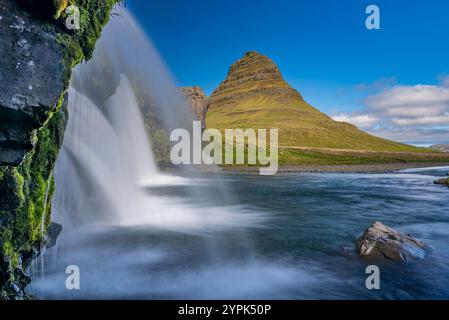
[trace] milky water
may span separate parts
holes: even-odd
[[[449,237],[448,188],[432,184],[433,180],[446,174],[449,167],[387,174],[293,174],[264,177],[252,175],[226,175],[225,179],[238,196],[239,206],[222,205],[221,210],[232,212],[234,224],[228,222],[212,230],[206,225],[187,231],[174,231],[148,226],[107,227],[86,229],[82,235],[74,234],[47,261],[44,275],[32,283],[32,289],[39,298],[58,298],[183,299],[414,299],[449,298]],[[354,241],[376,219],[403,232],[410,233],[435,248],[434,252],[425,259],[405,266],[381,265],[381,290],[371,292],[365,288],[365,264],[353,254]],[[150,192],[164,199],[176,199],[179,205],[189,206],[200,200],[193,197],[187,198],[189,185],[152,187]],[[217,202],[208,200],[207,194],[215,192],[222,181],[208,175],[191,182],[204,191],[202,206],[195,209],[213,215]],[[65,287],[65,267],[70,264],[79,265],[81,272],[81,290],[68,292]],[[212,239],[221,244],[219,258],[213,256],[208,245]],[[253,242],[250,251],[242,241],[242,227],[246,230],[245,236]]]

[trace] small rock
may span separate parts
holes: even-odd
[[[402,263],[407,263],[417,259],[425,258],[428,252],[431,251],[431,247],[428,246],[410,235],[405,235],[400,233],[393,229],[386,226],[379,222],[374,222],[371,227],[367,229],[361,237],[356,241],[356,252],[365,259],[377,261],[390,261]]]
[[[440,179],[436,180],[435,179],[434,184],[444,185],[447,185],[449,188],[449,178],[442,178]]]
[[[48,236],[46,240],[46,244],[47,248],[51,248],[55,246],[57,242],[57,240],[63,228],[60,224],[53,222],[52,221],[48,229]]]

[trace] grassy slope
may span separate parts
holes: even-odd
[[[294,164],[349,164],[395,162],[435,161],[442,162],[449,161],[449,156],[441,153],[433,153],[428,149],[415,147],[387,140],[370,135],[347,123],[337,122],[333,120],[296,96],[287,93],[279,95],[270,93],[258,92],[256,82],[238,89],[237,95],[243,94],[236,99],[236,91],[233,90],[231,99],[227,99],[218,103],[212,103],[207,113],[206,123],[208,128],[216,128],[222,130],[226,128],[279,128],[280,163],[285,165]],[[348,150],[354,150],[367,151],[354,153]],[[295,147],[306,147],[305,151]],[[339,149],[333,152],[326,149]],[[266,83],[261,85],[266,87]]]

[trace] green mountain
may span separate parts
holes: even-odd
[[[211,95],[206,116],[206,122],[207,128],[216,128],[221,130],[236,128],[267,128],[279,128],[280,162],[286,164],[317,163],[349,163],[417,160],[430,150],[415,147],[383,139],[369,134],[348,123],[335,121],[306,102],[300,93],[290,86],[283,78],[276,64],[270,58],[251,50],[231,66],[226,78]],[[409,153],[413,154],[411,158]]]

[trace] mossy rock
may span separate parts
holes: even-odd
[[[0,73],[7,81],[0,95],[0,122],[5,121],[5,126],[0,126],[4,130],[21,130],[21,141],[7,141],[8,144],[0,145],[0,156],[12,142],[14,148],[23,147],[23,153],[12,163],[7,163],[0,158],[0,234],[0,299],[28,299],[25,289],[30,280],[27,274],[29,263],[39,252],[44,240],[44,234],[51,221],[51,199],[55,188],[52,173],[61,145],[67,119],[67,113],[64,108],[65,92],[68,86],[72,68],[78,63],[91,57],[94,49],[96,40],[100,37],[103,26],[108,22],[112,7],[119,1],[113,0],[80,0],[72,1],[36,0],[5,0],[0,3],[0,11],[3,23],[17,24],[17,29],[8,28],[0,39],[0,55],[2,59]],[[30,39],[21,50],[30,45],[30,55],[37,46],[51,51],[42,53],[34,62],[24,61],[27,65],[35,67],[34,73],[37,78],[47,81],[36,86],[28,85],[28,75],[14,71],[18,58],[30,57],[18,51],[2,52],[8,43],[16,44],[15,37]],[[64,10],[70,3],[79,6],[81,17],[81,29],[73,31],[67,30],[64,26]],[[7,105],[12,94],[25,98],[15,102],[25,104],[23,108],[12,108]],[[39,86],[55,91],[50,94],[46,91],[39,91]],[[19,76],[26,80],[20,82]],[[18,82],[24,86],[15,86]],[[11,95],[8,90],[15,90]],[[31,97],[39,102],[32,102]]]

